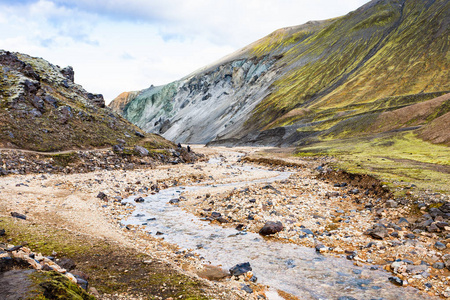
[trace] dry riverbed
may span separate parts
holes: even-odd
[[[234,189],[225,187],[182,194],[174,204],[218,226],[233,227],[243,231],[258,232],[267,221],[281,222],[283,230],[268,238],[315,248],[324,255],[342,256],[358,265],[366,264],[392,272],[393,284],[417,287],[430,295],[449,297],[450,237],[448,196],[409,190],[409,198],[394,199],[380,183],[369,177],[334,172],[327,167],[327,159],[307,160],[288,158],[275,154],[278,159],[262,159],[254,148],[229,149],[223,148],[197,148],[199,152],[220,160],[219,164],[209,164],[205,161],[192,164],[165,165],[135,170],[121,170],[99,171],[81,174],[49,174],[11,175],[0,178],[0,226],[17,242],[21,232],[37,230],[51,236],[52,232],[64,238],[49,244],[60,248],[61,253],[78,259],[81,268],[94,277],[92,284],[104,299],[129,299],[140,295],[163,299],[170,298],[188,298],[192,293],[196,298],[227,299],[255,299],[269,293],[262,286],[251,282],[251,274],[229,279],[217,266],[205,267],[202,259],[165,242],[163,237],[146,234],[142,226],[122,226],[121,221],[134,212],[134,206],[121,203],[128,197],[143,197],[172,186],[241,182],[270,177],[266,169],[293,173],[289,178],[269,184],[257,183]],[[61,244],[72,239],[78,244],[86,244],[97,251],[98,260],[63,248]],[[13,219],[9,216],[12,211],[27,215],[27,220]],[[138,278],[150,278],[153,283],[149,288],[138,282]],[[33,244],[50,252],[50,246],[44,247],[38,239]],[[235,166],[260,168],[248,172]],[[111,273],[100,272],[103,262]],[[278,292],[287,299],[296,299],[291,296]],[[33,239],[30,235],[22,235],[21,239]],[[105,280],[119,283],[106,285]],[[221,279],[221,282],[199,278]],[[248,159],[242,159],[242,154],[246,154]],[[129,281],[123,279],[131,274]]]

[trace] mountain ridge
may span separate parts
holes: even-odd
[[[61,68],[41,58],[34,57],[24,54],[0,50],[0,148],[17,149],[24,149],[47,152],[77,149],[89,149],[102,148],[118,144],[118,139],[130,146],[134,145],[138,142],[144,140],[145,133],[136,126],[115,113],[106,106],[102,95],[87,92],[83,87],[74,82],[75,74],[72,67]],[[163,144],[167,142],[162,138],[155,135],[148,136]]]
[[[374,0],[342,17],[280,29],[218,61],[165,86],[143,90],[120,111],[128,119],[148,132],[157,132],[170,139],[182,142],[199,143],[221,140],[240,140],[243,144],[250,143],[259,133],[270,134],[277,128],[285,128],[285,134],[270,145],[302,144],[306,140],[327,138],[338,123],[342,128],[352,118],[367,114],[372,115],[429,100],[449,92],[449,17],[450,5],[448,1],[432,0]],[[311,128],[310,135],[305,134],[305,127]],[[354,133],[348,127],[349,135]]]

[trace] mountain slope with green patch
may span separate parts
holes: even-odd
[[[54,151],[74,149],[90,149],[114,145],[118,143],[116,139],[123,139],[130,147],[143,139],[145,133],[136,126],[106,107],[102,95],[89,93],[79,85],[74,82],[74,70],[70,67],[62,68],[51,64],[43,59],[33,57],[23,54],[0,50],[0,148],[16,148],[40,151]],[[153,136],[157,140],[161,143],[169,142],[158,136]]]
[[[300,145],[321,140],[371,135],[380,132],[374,127],[380,114],[406,107],[442,96],[450,92],[449,67],[450,2],[442,0],[375,0],[342,17],[278,30],[271,34],[209,66],[195,72],[178,81],[165,86],[142,91],[119,112],[146,131],[156,132],[176,141],[240,145],[244,144],[261,145]],[[444,115],[449,104],[447,99],[440,108],[432,106],[426,108],[428,117],[414,126],[422,127]],[[391,126],[388,130],[405,129],[405,124]],[[426,129],[419,135],[425,139]],[[429,140],[444,140],[438,137]]]

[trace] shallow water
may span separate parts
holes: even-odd
[[[163,190],[156,194],[145,198],[145,203],[135,203],[133,197],[124,200],[134,205],[136,209],[131,217],[121,223],[126,224],[146,225],[146,231],[153,235],[160,232],[166,241],[178,245],[184,249],[192,249],[206,260],[215,265],[221,265],[228,269],[239,263],[250,262],[254,275],[258,278],[258,282],[293,294],[302,299],[337,299],[344,296],[351,296],[357,299],[432,299],[410,287],[398,287],[388,282],[389,273],[381,270],[371,270],[367,267],[357,267],[349,260],[319,254],[313,249],[292,244],[276,242],[262,238],[259,234],[240,232],[231,228],[225,228],[206,222],[174,205],[168,204],[169,200],[176,198],[184,191],[211,189],[211,185],[198,186],[176,187]],[[218,188],[226,186],[238,188],[258,182],[271,182],[288,178],[291,173],[267,171],[271,173],[272,177],[268,179],[217,185],[212,186]],[[209,163],[220,163],[219,159]],[[247,172],[254,168],[246,168]]]

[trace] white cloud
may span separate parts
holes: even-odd
[[[75,80],[91,92],[104,94],[108,102],[122,91],[142,89],[152,84],[159,85],[178,79],[205,65],[210,63],[282,27],[302,24],[310,20],[324,19],[342,15],[364,4],[368,0],[245,0],[167,0],[163,1],[147,0],[49,0],[22,1],[13,0],[0,2],[0,48],[42,57],[55,64],[63,66],[72,65],[75,71]]]

